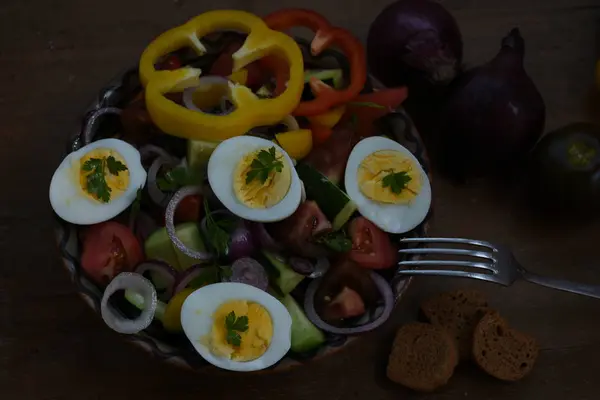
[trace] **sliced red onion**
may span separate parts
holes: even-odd
[[[129,227],[134,233],[139,240],[143,243],[152,233],[156,231],[159,227],[155,220],[149,215],[143,211],[139,211],[136,216],[134,212],[130,212]]]
[[[139,332],[148,327],[151,323],[155,314],[158,300],[156,290],[150,281],[137,273],[123,272],[116,276],[109,284],[104,292],[101,303],[101,314],[104,321],[109,327],[117,332],[125,334],[134,334]],[[120,290],[131,290],[143,296],[143,308],[140,316],[135,319],[130,319],[122,317],[113,307],[108,304],[109,299],[113,294]]]
[[[336,334],[350,335],[362,333],[370,331],[382,325],[390,316],[394,306],[394,298],[392,289],[386,280],[376,273],[370,271],[370,275],[378,288],[384,303],[382,312],[376,319],[366,324],[354,327],[343,328],[331,325],[324,321],[317,313],[315,307],[315,296],[318,288],[321,282],[322,278],[313,280],[308,287],[305,295],[304,308],[307,316],[319,329]]]
[[[87,119],[83,132],[83,141],[84,145],[90,144],[92,141],[95,134],[96,127],[99,119],[105,115],[111,114],[114,115],[120,115],[122,110],[118,108],[114,107],[106,107],[95,110]]]
[[[176,158],[167,152],[167,151],[160,147],[152,144],[146,144],[139,148],[140,155],[143,160],[153,157],[161,157],[165,159],[173,159],[176,164]]]
[[[256,253],[256,246],[251,232],[244,221],[242,220],[231,235],[228,253],[228,260],[233,261],[246,257],[250,257]]]
[[[267,274],[263,266],[256,260],[246,257],[248,258],[241,258],[234,262],[232,266],[231,273],[230,282],[244,283],[258,288],[262,290],[266,291],[269,283]]]
[[[141,263],[135,268],[135,272],[143,276],[147,272],[151,273],[152,280],[156,288],[164,289],[164,292],[159,297],[161,301],[168,302],[174,293],[174,289],[177,278],[178,272],[165,262],[154,260],[149,260]]]
[[[161,207],[165,207],[165,206],[169,200],[170,193],[166,193],[160,190],[157,184],[157,176],[162,166],[175,167],[178,163],[177,159],[171,158],[172,157],[166,158],[161,156],[156,158],[153,162],[148,170],[147,177],[147,186],[148,192],[150,197],[154,203]]]
[[[189,248],[177,237],[174,222],[174,213],[182,199],[188,196],[193,195],[201,194],[201,188],[196,186],[185,186],[177,191],[172,197],[166,208],[165,215],[165,225],[169,236],[172,242],[181,252],[190,257],[202,261],[209,261],[213,259],[213,255],[207,252],[197,251]]]
[[[256,222],[252,222],[246,221],[247,224],[251,232],[253,237],[257,243],[262,248],[273,251],[277,252],[283,250],[283,247],[278,243],[273,238],[269,233],[266,228],[264,224]]]
[[[291,115],[287,115],[281,122],[287,127],[288,131],[293,131],[301,129],[296,119]]]
[[[189,286],[191,282],[200,277],[206,270],[206,266],[198,264],[189,268],[179,275],[179,279],[174,289],[174,295],[180,292]]]
[[[329,260],[325,257],[320,257],[314,262],[308,259],[299,257],[289,257],[289,264],[294,271],[298,273],[306,276],[312,279],[319,278],[325,274],[330,266]]]

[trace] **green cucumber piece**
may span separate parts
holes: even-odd
[[[291,349],[293,352],[300,353],[309,351],[323,344],[325,340],[325,334],[308,319],[303,310],[293,298],[292,296],[288,294],[280,300],[288,311],[292,319],[291,336]]]
[[[262,252],[276,272],[271,274],[272,280],[280,291],[285,295],[291,292],[305,277],[302,275],[296,272],[275,254],[265,250],[262,251]],[[266,271],[270,271],[268,267]]]
[[[330,181],[321,173],[309,165],[301,163],[296,166],[297,173],[304,184],[307,197],[315,201],[321,210],[332,223],[334,230],[339,230],[346,224],[357,209],[355,204],[344,191]]]
[[[143,310],[144,306],[144,297],[140,294],[130,289],[126,289],[124,292],[124,296],[127,301],[140,310]],[[161,301],[158,301],[154,317],[157,321],[163,322],[165,312],[167,304]]]
[[[176,269],[179,269],[179,262],[171,241],[167,233],[166,228],[161,228],[151,234],[146,240],[144,244],[145,253],[147,259],[152,259],[164,261]]]
[[[200,234],[197,224],[194,222],[186,222],[176,226],[175,229],[177,237],[189,248],[196,251],[206,251],[205,246]],[[180,270],[185,270],[196,264],[200,261],[191,257],[190,257],[183,253],[177,248],[173,246],[176,255],[178,260],[178,265]]]
[[[195,171],[203,171],[207,164],[212,153],[216,148],[220,142],[213,142],[201,140],[188,140],[187,145],[187,160],[189,168]]]

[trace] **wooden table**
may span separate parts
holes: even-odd
[[[51,214],[47,198],[49,179],[58,163],[67,137],[96,90],[125,66],[134,65],[147,42],[159,33],[211,7],[243,8],[260,14],[275,9],[275,1],[105,0],[101,1],[49,0],[3,0],[0,6],[0,128],[0,255],[0,399],[162,399],[166,398],[265,399],[394,399],[418,397],[384,378],[385,359],[393,333],[401,322],[413,318],[420,298],[450,287],[476,286],[486,291],[492,303],[517,327],[538,337],[543,350],[531,376],[516,384],[502,384],[469,367],[459,368],[448,386],[437,394],[423,395],[421,399],[595,399],[599,397],[598,361],[600,357],[600,302],[523,283],[507,288],[456,280],[418,279],[391,321],[338,355],[296,370],[272,375],[200,375],[164,365],[121,340],[77,297],[53,246]],[[527,42],[526,67],[546,99],[549,129],[574,120],[590,120],[588,94],[592,86],[600,13],[599,0],[449,0],[444,3],[456,14],[465,39],[467,64],[474,65],[494,56],[501,38],[512,26],[519,26]],[[438,179],[434,182],[435,214],[434,234],[456,235],[508,242],[525,265],[538,272],[600,284],[598,255],[600,224],[566,228],[552,221],[538,222],[521,210],[517,197],[509,191],[488,188],[485,183],[456,188]],[[281,6],[301,5],[321,11],[337,24],[348,27],[364,39],[370,22],[387,0],[306,0],[302,2],[287,0]]]

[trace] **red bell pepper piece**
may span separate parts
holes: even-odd
[[[408,91],[406,87],[399,87],[397,88],[391,88],[360,95],[347,104],[346,111],[340,122],[345,123],[352,120],[354,115],[356,119],[355,134],[356,141],[357,140],[376,135],[374,121],[383,116],[397,109],[408,96]]]
[[[350,83],[348,87],[342,90],[336,90],[315,78],[310,78],[310,86],[315,96],[314,100],[302,102],[294,112],[295,116],[311,116],[321,114],[333,107],[349,102],[358,95],[363,88],[366,81],[366,62],[365,51],[360,41],[345,29],[332,26],[326,18],[311,10],[291,8],[277,11],[266,16],[264,20],[271,29],[282,31],[298,26],[306,27],[316,32],[311,44],[311,51],[313,55],[318,55],[325,49],[333,45],[337,45],[349,60],[350,68]],[[285,88],[278,86],[276,94]]]

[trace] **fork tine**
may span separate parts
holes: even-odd
[[[464,238],[428,238],[404,238],[399,241],[405,243],[442,243],[463,244],[477,246],[487,247],[491,249],[496,250],[494,245],[486,241],[466,239]]]
[[[488,263],[474,262],[454,260],[455,261],[447,260],[416,260],[412,261],[402,261],[397,264],[400,267],[410,267],[433,266],[448,266],[463,267],[484,269],[490,271],[494,273],[498,272],[492,264]]]
[[[399,253],[406,254],[440,254],[457,255],[461,255],[492,260],[492,261],[496,261],[492,253],[477,251],[460,249],[440,248],[412,248],[410,249],[403,249],[398,251]]]
[[[500,284],[504,284],[499,280],[495,276],[491,274],[487,274],[475,273],[464,271],[434,270],[401,270],[397,272],[397,275],[408,276],[442,276],[464,278],[474,279],[488,281]]]

